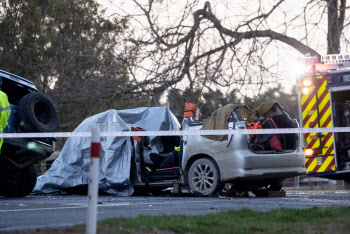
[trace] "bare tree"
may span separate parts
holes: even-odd
[[[67,1],[46,1],[5,0],[0,3],[0,27],[3,32],[0,36],[0,60],[4,69],[23,76],[35,82],[40,90],[49,94],[59,106],[61,114],[68,119],[62,118],[62,126],[73,127],[86,117],[109,108],[120,108],[144,105],[159,105],[160,100],[166,100],[166,94],[170,94],[172,102],[183,101],[180,97],[186,92],[185,96],[191,98],[195,96],[187,94],[206,93],[209,99],[202,95],[201,100],[206,101],[215,97],[217,93],[224,92],[228,95],[247,94],[246,87],[251,87],[250,92],[257,94],[262,87],[275,84],[283,75],[279,69],[280,62],[287,59],[286,51],[295,51],[300,54],[320,55],[319,54],[344,52],[349,49],[349,17],[346,13],[350,9],[345,0],[323,0],[295,1],[273,0],[269,1],[257,0],[248,1],[218,0],[212,3],[199,0],[124,0],[118,1],[106,0],[113,6],[106,9],[110,16],[102,10],[97,0]],[[229,98],[225,100],[237,100]]]
[[[281,60],[286,59],[286,51],[296,51],[301,55],[308,54],[316,56],[328,53],[337,53],[349,48],[349,18],[346,14],[350,7],[346,4],[346,0],[328,0],[286,1],[282,0],[268,1],[257,0],[253,1],[220,1],[221,5],[215,1],[215,7],[209,2],[202,3],[198,0],[176,1],[149,0],[145,5],[138,0],[133,0],[135,7],[130,12],[120,7],[124,14],[134,19],[135,34],[133,38],[128,40],[135,46],[135,59],[129,67],[135,83],[140,85],[143,94],[154,96],[159,96],[161,92],[171,89],[182,90],[186,89],[204,91],[219,89],[235,90],[239,93],[242,87],[250,86],[254,88],[253,92],[260,89],[263,85],[274,84],[282,74],[278,67]],[[225,7],[230,8],[231,12],[222,11]]]
[[[329,0],[325,2],[327,2],[328,18],[327,44],[327,53],[329,54],[333,54],[340,53],[341,49],[341,38],[343,31],[345,27],[349,26],[350,22],[348,17],[346,24],[343,23],[345,23],[346,13],[346,9],[350,9],[350,6],[346,6],[346,0],[340,0],[340,4],[338,0]],[[345,38],[348,39],[350,38]]]

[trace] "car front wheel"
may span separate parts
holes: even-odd
[[[196,160],[191,166],[188,173],[188,183],[191,189],[195,195],[202,196],[207,196],[213,194],[217,190],[220,180],[220,175],[219,170],[216,164],[213,160],[206,158],[202,158]]]

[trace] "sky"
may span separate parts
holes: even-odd
[[[264,27],[280,32],[301,40],[305,44],[311,47],[322,54],[326,54],[326,43],[327,15],[322,10],[322,4],[310,4],[307,10],[307,16],[302,15],[306,1],[302,0],[287,0],[279,6],[272,16],[269,17]],[[277,1],[267,0],[263,0],[261,6],[258,1],[248,1],[217,0],[210,1],[212,10],[225,26],[229,28],[234,28],[239,21],[250,19],[255,16],[259,8],[264,12],[268,12]],[[279,63],[276,68],[280,76],[278,80],[288,91],[292,85],[296,84],[296,78],[299,73],[299,67],[297,63],[297,59],[303,56],[296,50],[280,43],[277,49],[271,50],[270,54],[266,57],[267,61],[270,59],[275,59],[276,54],[278,54]],[[131,23],[136,32],[143,33],[143,27],[148,24],[145,19],[141,16],[141,12],[132,0],[98,0],[103,6],[107,8],[106,15],[111,16],[116,15],[120,16],[131,15],[135,15]],[[167,0],[162,8],[157,11],[158,20],[163,27],[175,24],[179,20],[179,16],[184,12],[184,6],[187,0]],[[199,0],[198,5],[194,7],[194,10],[203,8],[205,1]],[[147,0],[138,1],[143,5],[147,5]],[[192,18],[189,17],[187,24],[192,25]],[[341,52],[346,54],[346,51]]]

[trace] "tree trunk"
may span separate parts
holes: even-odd
[[[336,54],[340,53],[341,50],[340,43],[341,34],[344,26],[345,10],[346,4],[346,0],[340,0],[340,6],[338,6],[338,0],[328,0],[328,7],[327,5],[328,13],[328,24],[327,45],[327,54]]]

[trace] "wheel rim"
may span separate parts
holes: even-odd
[[[192,175],[192,183],[194,187],[198,192],[202,193],[206,193],[210,191],[213,187],[215,182],[214,173],[213,169],[207,164],[205,163],[199,163],[194,169]]]

